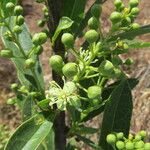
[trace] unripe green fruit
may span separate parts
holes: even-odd
[[[126,18],[122,20],[122,26],[127,26],[131,24],[131,20],[130,17],[126,17]]]
[[[37,46],[34,50],[34,54],[39,55],[43,52],[43,47],[39,45],[40,46]]]
[[[18,26],[19,25],[20,26],[24,24],[24,17],[21,15],[20,14],[17,18],[16,22]]]
[[[31,58],[30,58],[26,60],[25,63],[25,68],[29,69],[34,67],[36,62],[34,62],[36,61]]]
[[[116,143],[116,147],[120,150],[124,149],[125,147],[125,146],[124,142],[120,141],[117,141]]]
[[[111,145],[116,143],[117,139],[115,135],[113,134],[109,134],[108,136],[107,134],[106,140],[108,144],[112,144]]]
[[[91,13],[94,17],[99,18],[102,11],[102,9],[101,5],[97,4],[94,4],[91,9]]]
[[[112,14],[111,12],[110,19],[112,22],[113,23],[117,23],[121,21],[122,17],[121,13],[117,12],[113,12]]]
[[[6,58],[12,58],[13,56],[13,52],[10,50],[6,50],[8,49],[4,50],[1,50],[0,52],[0,56]]]
[[[87,91],[88,95],[88,98],[93,99],[99,98],[102,91],[100,90],[102,90],[99,86],[95,85],[96,86],[90,86]]]
[[[137,23],[133,23],[131,26],[132,29],[139,29],[140,27],[141,26]]]
[[[8,12],[12,12],[13,11],[15,6],[14,3],[10,2],[9,1],[6,5],[6,10],[7,8]]]
[[[133,7],[135,8],[132,8],[130,14],[133,15],[138,15],[140,11],[141,10],[137,7]]]
[[[13,85],[12,83],[10,88],[15,91],[18,89],[18,84],[17,83],[13,83]]]
[[[137,134],[136,136],[135,134],[135,138],[134,141],[139,141],[143,138],[141,136]]]
[[[74,63],[70,63],[72,62],[65,64],[63,68],[62,67],[62,71],[65,77],[66,76],[68,78],[70,78],[76,75],[78,71],[77,68],[76,64]]]
[[[109,77],[113,77],[114,75],[114,66],[113,65],[110,61],[106,60],[102,62],[99,68],[100,73],[104,76]]]
[[[61,40],[64,45],[68,48],[73,48],[74,42],[74,38],[72,34],[68,33],[64,33],[62,36]]]
[[[135,146],[133,147],[138,148],[143,148],[144,146],[144,142],[142,141],[137,141],[139,142],[135,142]]]
[[[150,143],[145,143],[144,146],[144,150],[150,150]]]
[[[122,4],[122,1],[120,0],[115,0],[114,3],[114,4],[116,8],[120,8]]]
[[[16,102],[17,101],[13,98],[9,98],[7,101],[7,104],[10,105],[14,105]]]
[[[133,143],[129,141],[129,142],[126,143],[125,146],[127,150],[134,150],[134,144]]]
[[[124,135],[123,132],[118,133],[116,135],[118,140],[119,140],[123,139]]]
[[[45,21],[43,20],[39,20],[37,23],[38,26],[40,27],[44,27],[45,23]]]
[[[22,28],[20,26],[16,25],[15,27],[14,25],[13,31],[14,33],[19,34],[22,32]]]
[[[46,33],[42,32],[38,33],[37,33],[33,36],[32,40],[33,44],[37,46],[40,45],[44,44],[47,40],[47,36]]]
[[[90,29],[95,29],[96,30],[98,28],[99,24],[99,22],[97,18],[93,17],[91,17],[88,21],[88,25]]]
[[[15,6],[14,10],[14,14],[18,16],[23,14],[23,8],[19,5],[17,6]]]
[[[90,44],[96,42],[97,41],[99,36],[97,32],[94,30],[90,30],[86,32],[84,38],[85,36],[85,38]]]
[[[139,132],[139,135],[143,138],[145,138],[147,134],[146,131],[143,130]]]
[[[139,0],[130,0],[129,3],[129,4],[131,8],[136,7],[138,6],[139,2]]]
[[[50,56],[49,63],[53,70],[57,72],[61,72],[64,65],[64,63],[62,57],[59,55],[53,55],[51,58]]]

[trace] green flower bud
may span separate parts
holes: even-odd
[[[96,53],[102,50],[102,44],[103,43],[99,42],[96,44],[95,53]]]
[[[117,23],[121,21],[122,17],[121,13],[117,12],[113,12],[112,14],[111,12],[110,19],[112,22],[113,23]]]
[[[94,4],[91,9],[91,13],[94,17],[99,18],[101,14],[102,10],[102,9],[101,5],[97,4]]]
[[[99,24],[99,22],[97,18],[93,17],[91,17],[88,21],[88,25],[90,29],[95,29],[96,30],[98,28]]]
[[[125,145],[125,148],[128,150],[134,150],[134,143],[130,142],[129,140]]]
[[[117,9],[121,7],[122,3],[122,1],[120,0],[115,0],[114,3],[114,4]]]
[[[130,0],[129,3],[129,4],[131,8],[136,7],[138,6],[139,2],[139,0]]]
[[[134,146],[136,149],[141,148],[145,147],[144,146],[144,142],[142,141],[137,141],[139,142],[135,142],[135,146]]]
[[[96,85],[94,86],[90,86],[87,91],[88,95],[88,98],[93,99],[99,98],[101,94],[102,90],[101,87],[100,87]]]
[[[144,150],[150,150],[150,143],[145,143],[144,146]]]
[[[37,46],[40,45],[44,44],[47,40],[47,36],[46,33],[42,32],[38,33],[37,33],[33,36],[32,40],[33,44]]]
[[[66,76],[68,78],[74,77],[77,73],[78,72],[77,67],[75,63],[70,63],[72,62],[65,64],[63,68],[62,67],[62,71],[65,77]]]
[[[123,19],[122,22],[122,26],[127,26],[131,24],[131,20],[130,17],[127,17]]]
[[[138,135],[135,135],[134,141],[139,141],[143,138],[141,136],[137,134]]]
[[[64,45],[68,48],[73,48],[74,46],[74,38],[72,34],[68,33],[64,33],[62,36],[61,40]]]
[[[114,145],[116,143],[117,139],[115,135],[113,134],[109,134],[108,136],[107,134],[106,140],[108,144]]]
[[[39,55],[43,52],[43,47],[41,46],[37,46],[34,50],[34,54]]]
[[[7,100],[7,104],[10,105],[14,105],[16,103],[16,99],[12,98],[10,98]]]
[[[36,62],[34,62],[36,61],[31,58],[30,58],[26,60],[25,63],[25,67],[26,69],[30,69],[34,67]]]
[[[146,131],[143,130],[139,132],[139,134],[142,138],[142,139],[146,137],[147,134]]]
[[[14,3],[10,2],[9,1],[6,5],[6,10],[7,8],[8,12],[13,12],[15,6]]]
[[[62,57],[59,55],[53,55],[51,58],[50,56],[49,63],[53,70],[60,73],[61,72],[64,65],[64,63]]]
[[[99,36],[97,32],[94,30],[90,30],[86,32],[84,38],[85,36],[85,38],[90,44],[96,42],[97,41]]]
[[[13,41],[14,40],[12,35],[10,31],[6,31],[4,34],[5,39],[9,41]]]
[[[40,27],[44,27],[45,23],[45,21],[43,20],[39,20],[37,23],[38,26]]]
[[[125,146],[124,142],[120,141],[117,141],[116,143],[116,147],[120,150],[124,149],[125,147]]]
[[[26,86],[21,86],[19,90],[17,91],[21,91],[19,92],[26,94],[28,93],[28,88],[27,90]]]
[[[0,51],[0,56],[6,58],[12,58],[13,56],[13,52],[11,50],[7,49],[3,50]]]
[[[118,140],[119,140],[123,139],[124,135],[123,132],[118,133],[116,135]]]
[[[136,16],[134,15],[138,15],[140,11],[140,9],[136,7],[134,7],[133,9],[132,7],[130,14]]]
[[[16,20],[16,24],[20,26],[24,24],[24,17],[21,15],[19,15]]]
[[[14,10],[14,14],[18,16],[23,14],[23,8],[19,5],[17,6],[15,6]]]
[[[11,87],[10,87],[12,90],[17,91],[18,89],[18,84],[16,83],[11,84]]]
[[[141,26],[137,23],[133,23],[131,26],[132,29],[139,29],[140,27]]]
[[[13,31],[14,33],[19,34],[22,32],[22,28],[20,26],[16,25],[15,27],[14,25]]]

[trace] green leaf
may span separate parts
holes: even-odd
[[[143,48],[150,47],[150,42],[137,41],[135,40],[133,41],[127,41],[127,43],[130,49],[136,49]]]
[[[59,22],[58,26],[52,38],[52,43],[54,46],[54,43],[57,38],[63,29],[64,30],[70,28],[72,26],[73,22],[70,18],[66,17],[62,17]]]
[[[46,120],[42,117],[38,115],[37,115],[26,121],[20,126],[18,128],[15,132],[11,137],[8,142],[5,148],[5,150],[36,150],[38,147],[43,141],[46,137],[51,131],[53,124],[50,120]]]
[[[130,127],[130,123],[132,112],[132,108],[133,108],[131,92],[130,86],[127,80],[123,79],[120,84],[115,88],[107,102],[105,108],[102,125],[101,132],[101,134],[99,144],[103,149],[107,150],[111,150],[112,148],[107,144],[106,140],[106,136],[111,133],[114,132],[123,132],[127,138],[129,131]]]
[[[127,31],[113,36],[109,39],[107,40],[109,41],[113,41],[119,39],[117,38],[124,39],[129,39],[129,40],[134,37],[139,36],[141,35],[150,33],[150,25],[146,25],[144,26],[143,26],[138,29]]]

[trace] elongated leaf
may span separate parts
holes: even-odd
[[[8,142],[5,148],[5,150],[36,150],[38,147],[43,141],[46,137],[51,131],[53,124],[51,121],[47,120],[46,121],[43,117],[37,116],[35,116],[33,117],[22,124],[11,137]]]
[[[130,49],[134,49],[143,48],[150,47],[150,42],[136,41],[127,41],[128,45]]]
[[[123,80],[114,90],[111,95],[107,103],[106,104],[103,119],[101,133],[100,139],[99,143],[102,148],[106,150],[112,150],[112,148],[108,145],[106,141],[106,137],[109,133],[116,132],[122,132],[126,135],[124,136],[128,136],[129,129],[130,127],[130,123],[132,112],[132,108],[133,106],[132,101],[131,90],[127,80]]]
[[[59,22],[58,26],[55,32],[53,37],[52,38],[52,43],[54,46],[54,43],[57,38],[63,29],[64,30],[70,28],[72,26],[73,22],[70,18],[66,17],[62,17]]]
[[[143,26],[138,29],[133,30],[124,32],[117,35],[113,36],[109,39],[108,40],[108,41],[112,41],[118,39],[118,38],[123,39],[132,39],[130,38],[135,37],[141,35],[150,33],[150,25],[147,25]]]

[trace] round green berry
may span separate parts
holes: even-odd
[[[132,22],[130,17],[127,17],[123,19],[122,22],[122,26],[127,26],[131,24],[131,22]]]
[[[125,146],[124,142],[120,141],[117,141],[116,143],[116,147],[120,150],[124,149],[125,147]]]
[[[74,77],[77,73],[78,72],[76,63],[70,63],[72,62],[68,63],[63,66],[62,71],[65,77],[69,78]]]
[[[64,63],[62,57],[59,55],[53,55],[51,58],[50,56],[49,63],[53,70],[57,72],[61,72],[64,65]]]
[[[25,68],[29,69],[34,67],[36,62],[35,61],[34,59],[30,58],[26,60],[25,63]]]
[[[19,34],[22,32],[22,27],[18,26],[20,25],[15,25],[17,26],[14,26],[13,31],[14,33]]]
[[[113,23],[117,23],[121,21],[122,17],[121,13],[117,12],[113,12],[112,14],[111,12],[110,19],[112,22]]]
[[[99,98],[102,91],[101,87],[100,87],[96,85],[94,86],[90,86],[87,91],[88,97],[88,98],[93,99]]]
[[[7,100],[7,104],[10,105],[14,105],[16,103],[16,99],[12,98],[10,98]]]
[[[43,32],[39,32],[41,33],[37,33],[33,36],[32,40],[33,44],[37,46],[40,45],[44,44],[47,40],[47,34]]]
[[[143,138],[138,134],[136,135],[135,136],[134,141],[139,141]]]
[[[150,143],[145,143],[144,146],[144,150],[150,150]]]
[[[7,49],[3,50],[0,51],[0,56],[6,58],[12,58],[13,56],[13,52],[11,50]]]
[[[99,22],[97,18],[93,17],[91,17],[88,21],[88,25],[90,29],[95,29],[96,30],[98,28],[99,24]]]
[[[21,15],[19,15],[16,20],[16,24],[20,26],[24,24],[24,17]]]
[[[96,42],[97,41],[99,36],[97,32],[94,30],[90,30],[86,32],[84,38],[85,36],[85,38],[90,44]]]
[[[131,8],[136,7],[138,6],[139,2],[139,0],[130,0],[129,3],[129,4]]]
[[[72,34],[68,33],[64,33],[62,36],[61,40],[64,45],[68,48],[73,48],[74,42],[74,38]]]
[[[142,141],[138,141],[136,142],[135,142],[134,146],[136,149],[141,148],[145,147],[144,146],[144,142]]]
[[[145,138],[147,134],[146,131],[143,130],[139,132],[139,135],[143,138]]]
[[[6,10],[7,8],[8,12],[12,12],[13,11],[15,6],[14,3],[10,2],[9,1],[6,5]]]
[[[115,135],[114,134],[110,134],[108,135],[107,135],[106,139],[107,143],[112,145],[116,143],[117,139]]]
[[[128,150],[134,150],[134,143],[130,142],[129,140],[125,145],[125,148]]]
[[[131,26],[132,29],[139,29],[140,27],[141,26],[137,23],[133,23]]]
[[[122,1],[120,0],[115,0],[114,3],[114,4],[117,9],[121,7],[122,3]]]
[[[15,91],[18,89],[18,84],[17,83],[13,83],[13,85],[12,83],[10,88]]]
[[[14,10],[14,14],[18,16],[23,14],[23,8],[19,5],[17,6],[15,6]]]
[[[94,4],[91,9],[91,13],[94,17],[99,18],[102,11],[102,9],[101,5],[97,4]]]
[[[110,61],[106,60],[102,62],[99,68],[99,70],[100,74],[101,74],[106,77],[113,77],[114,75],[114,67],[112,63]]]
[[[137,7],[133,7],[135,8],[132,8],[130,14],[136,16],[134,15],[138,15],[140,11],[141,10]]]
[[[119,132],[121,133],[117,133],[116,136],[118,140],[123,139],[124,135],[123,132]]]
[[[45,23],[45,21],[43,20],[39,20],[37,23],[38,26],[40,27],[44,27]]]
[[[39,45],[40,46],[35,47],[34,52],[34,54],[39,55],[43,52],[43,47]]]

